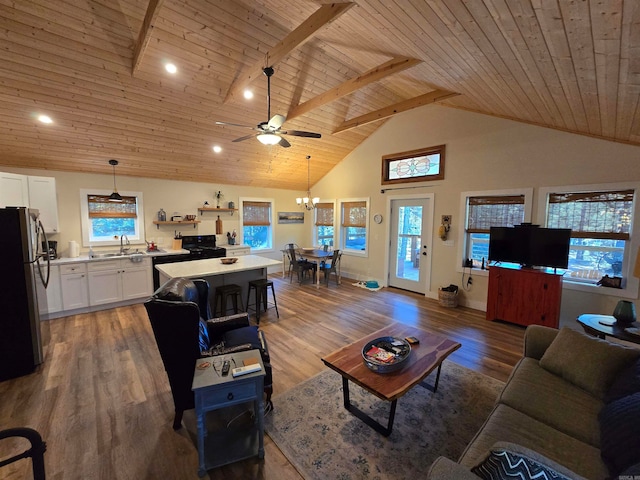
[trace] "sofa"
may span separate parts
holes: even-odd
[[[430,468],[428,479],[457,480],[487,478],[536,478],[603,479],[639,475],[640,454],[640,349],[605,341],[568,328],[559,330],[531,324],[526,330],[524,340],[524,356],[515,366],[490,415],[456,462],[443,456],[436,459]]]

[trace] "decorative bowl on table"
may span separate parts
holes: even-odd
[[[235,263],[239,260],[238,259],[237,257],[228,257],[226,258],[222,258],[220,259],[221,263],[226,265]]]
[[[377,338],[367,343],[362,350],[362,355],[365,365],[371,370],[377,373],[388,373],[396,371],[402,368],[406,365],[411,352],[411,346],[406,340],[395,337],[386,336]]]
[[[301,249],[303,250],[301,251],[305,252],[310,253],[314,251],[316,249],[312,247],[305,247]]]

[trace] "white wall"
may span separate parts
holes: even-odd
[[[461,269],[457,264],[457,252],[460,245],[459,235],[464,226],[459,214],[461,192],[522,187],[534,188],[533,220],[539,222],[536,193],[539,187],[640,181],[640,148],[544,128],[436,105],[431,105],[398,115],[387,122],[312,188],[312,193],[323,198],[340,197],[371,196],[371,215],[385,212],[386,197],[395,194],[435,193],[435,227],[442,214],[450,214],[454,218],[449,238],[454,240],[454,246],[446,246],[434,232],[433,240],[431,290],[427,295],[436,298],[438,287],[451,284],[461,285]],[[422,188],[381,193],[381,156],[441,144],[446,144],[445,180],[421,183]],[[371,239],[368,259],[343,256],[344,268],[352,275],[383,280],[385,268],[385,221],[380,225],[371,222]],[[564,290],[563,294],[562,319],[571,323],[580,312],[611,313],[618,299],[612,296]],[[486,308],[487,276],[474,271],[474,282],[470,292],[463,292],[462,303],[481,309]]]

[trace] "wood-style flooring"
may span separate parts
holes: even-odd
[[[176,480],[197,479],[198,458],[195,443],[195,414],[185,412],[184,428],[176,432],[172,429],[173,405],[168,383],[144,307],[138,305],[61,318],[47,322],[50,332],[45,361],[33,374],[0,383],[0,429],[25,426],[39,430],[47,444],[45,456],[47,480],[77,479],[167,479]],[[339,287],[332,281],[330,286],[292,283],[273,274],[280,315],[279,320],[272,308],[261,316],[261,327],[267,335],[273,368],[275,409],[278,395],[326,368],[319,359],[334,350],[394,321],[402,322],[444,335],[461,343],[462,347],[450,356],[449,360],[504,381],[521,355],[524,329],[515,325],[486,321],[483,312],[461,307],[451,309],[440,307],[438,302],[413,293],[387,288],[374,292],[353,286],[346,278]],[[251,459],[209,471],[209,479],[297,479],[301,477],[269,438],[265,436],[265,460]],[[15,479],[30,478],[30,460],[22,460],[0,470],[0,478]],[[0,459],[25,447],[5,440],[0,446]]]

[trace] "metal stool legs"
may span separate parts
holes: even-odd
[[[230,297],[233,301],[233,305],[234,313],[238,313],[245,310],[242,301],[241,288],[239,285],[231,284],[223,285],[216,288],[214,296],[214,301],[213,316],[216,317],[218,310],[218,303],[220,303],[220,316],[224,316],[227,314],[228,306],[228,300]],[[238,301],[239,301],[241,309],[238,311]]]
[[[0,461],[0,468],[23,458],[31,457],[32,460],[33,474],[35,480],[45,480],[45,475],[44,454],[46,450],[46,443],[42,440],[41,436],[37,431],[30,428],[14,428],[0,431],[0,439],[12,437],[23,437],[30,441],[31,445],[30,449],[22,453],[2,461]]]
[[[253,280],[249,282],[247,298],[247,311],[249,311],[250,303],[250,299],[252,288],[255,292],[255,297],[254,310],[256,314],[256,321],[259,325],[261,309],[263,305],[265,313],[268,307],[268,288],[271,288],[273,299],[273,304],[276,310],[277,318],[279,318],[279,314],[273,281],[269,280]]]

